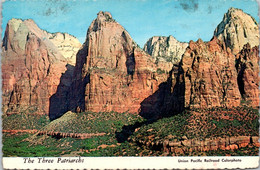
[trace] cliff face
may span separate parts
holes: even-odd
[[[242,97],[244,101],[248,105],[255,106],[259,106],[259,55],[259,48],[256,46],[252,48],[251,47],[249,43],[244,46],[244,47],[236,56],[236,66],[238,74],[237,80],[239,85],[239,89]]]
[[[23,20],[13,19],[8,22],[5,33],[2,46],[2,58],[3,98],[3,112],[9,114],[23,112],[34,112],[40,114],[48,114],[50,107],[50,97],[56,93],[58,86],[60,86],[64,89],[70,85],[70,79],[67,74],[65,79],[61,80],[62,75],[66,73],[68,65],[67,66],[68,61],[62,54],[62,53],[54,43],[48,38],[50,34],[42,30],[31,20]],[[59,106],[63,108],[67,106]]]
[[[209,42],[205,44],[201,39],[196,42],[190,41],[189,46],[184,54],[181,62],[181,66],[183,70],[184,74],[183,74],[185,81],[185,107],[204,108],[208,107],[221,106],[231,107],[240,105],[240,93],[238,88],[237,79],[237,74],[235,66],[235,58],[230,49],[226,49],[224,44],[220,41],[215,38]]]
[[[258,75],[259,71],[258,56],[259,33],[257,24],[253,18],[242,11],[238,9],[230,8],[224,16],[223,21],[219,24],[214,33],[217,37],[214,36],[210,42],[204,42],[200,40],[196,42],[191,41],[184,54],[180,65],[183,72],[185,87],[184,101],[185,101],[184,107],[201,108],[220,106],[229,107],[238,106],[244,102],[253,107],[259,106],[259,92],[258,88],[259,84],[259,79]]]
[[[145,51],[155,59],[158,66],[158,67],[167,71],[170,71],[172,68],[173,64],[177,64],[178,65],[181,59],[184,52],[188,45],[188,43],[183,43],[178,41],[172,36],[167,37],[159,36],[154,36],[148,40],[144,46],[144,51]]]
[[[155,92],[162,81],[166,79],[167,75],[163,74],[157,75],[156,71],[156,66],[152,58],[140,49],[132,39],[126,30],[112,18],[111,14],[107,12],[99,12],[97,17],[91,24],[88,30],[86,42],[85,42],[83,47],[79,52],[77,56],[77,61],[75,71],[75,76],[76,78],[73,84],[73,89],[77,89],[71,97],[81,96],[76,103],[72,104],[72,107],[79,106],[81,110],[100,112],[110,111],[123,112],[137,112],[140,107],[140,103],[147,97]]]
[[[23,112],[31,112],[45,114],[49,114],[51,119],[58,117],[70,109],[76,111],[111,112],[109,111],[138,113],[147,118],[157,118],[177,113],[186,108],[205,108],[218,106],[231,107],[240,105],[241,101],[253,106],[259,106],[259,79],[258,75],[259,69],[258,46],[258,32],[255,28],[255,23],[251,17],[239,10],[231,8],[225,15],[223,20],[215,31],[215,35],[211,41],[207,42],[200,40],[196,42],[190,41],[189,44],[179,42],[172,37],[154,37],[149,40],[144,47],[145,51],[139,48],[125,29],[113,19],[109,12],[99,12],[96,19],[91,23],[87,33],[86,42],[80,47],[78,40],[69,34],[57,33],[52,34],[42,30],[31,20],[21,20],[13,19],[8,22],[2,47],[3,55],[2,63],[3,93],[3,112],[9,114]]]
[[[220,40],[225,42],[226,46],[230,48],[232,50],[233,54],[236,54],[242,50],[244,45],[248,43],[253,47],[259,45],[259,32],[258,25],[254,18],[240,10],[241,9],[230,8],[226,14],[224,16],[222,21],[217,27],[214,32],[214,35],[218,37]]]

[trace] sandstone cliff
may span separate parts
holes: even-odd
[[[237,82],[237,74],[235,66],[235,58],[230,49],[225,47],[224,43],[214,37],[210,42],[206,43],[199,39],[197,42],[190,41],[189,45],[183,56],[181,63],[181,67],[184,73],[183,73],[185,84],[185,107],[199,108],[203,108],[219,106],[231,107],[240,105],[240,94]]]
[[[167,37],[159,36],[154,36],[148,40],[144,46],[144,50],[156,60],[156,64],[157,64],[159,68],[169,71],[172,69],[173,64],[178,64],[180,61],[184,52],[188,45],[188,43],[183,43],[178,41],[172,36]]]
[[[256,46],[252,48],[251,48],[249,43],[244,46],[244,47],[236,56],[236,66],[238,74],[238,78],[237,79],[239,87],[240,92],[245,104],[253,106],[259,106],[259,48]]]
[[[109,112],[109,111],[137,113],[140,107],[140,103],[146,98],[157,90],[160,83],[167,79],[167,75],[163,73],[159,75],[156,73],[157,69],[151,56],[148,55],[140,49],[132,39],[127,31],[118,23],[113,19],[110,13],[106,12],[99,12],[96,19],[91,24],[88,30],[86,42],[84,44],[82,49],[78,52],[75,73],[75,80],[72,89],[77,89],[72,93],[72,98],[80,97],[75,104],[73,102],[71,107],[79,106],[81,110],[99,112]]]
[[[259,77],[258,48],[253,46],[258,45],[258,33],[255,29],[254,20],[248,15],[239,10],[231,8],[225,15],[223,20],[215,31],[215,35],[209,43],[201,40],[187,44],[178,42],[174,37],[153,37],[146,44],[144,48],[146,52],[139,48],[125,29],[113,19],[109,12],[99,12],[96,19],[91,23],[87,33],[86,42],[81,46],[76,38],[65,33],[56,33],[52,34],[42,30],[31,20],[24,21],[15,19],[10,20],[7,26],[2,46],[3,54],[2,64],[3,90],[3,109],[4,113],[32,112],[45,114],[49,114],[52,120],[69,110],[101,112],[123,112],[140,113],[143,117],[156,118],[177,113],[186,108],[205,108],[218,106],[231,107],[240,105],[241,101],[248,103],[252,106],[258,106],[259,101],[258,96]],[[75,56],[76,54],[76,63],[74,68]]]
[[[218,37],[220,40],[225,42],[226,46],[230,48],[232,50],[233,54],[236,54],[242,50],[244,45],[248,43],[253,47],[259,45],[259,32],[258,25],[254,18],[251,16],[243,12],[242,10],[234,8],[230,8],[226,14],[224,16],[222,21],[217,27],[214,32],[214,35]]]
[[[180,63],[180,70],[184,72],[179,75],[184,77],[185,90],[184,97],[184,107],[199,108],[216,107],[214,106],[228,107],[239,106],[241,102],[254,107],[259,106],[259,92],[258,88],[259,84],[259,79],[258,75],[259,71],[259,66],[258,47],[259,41],[259,35],[258,26],[254,19],[249,15],[238,9],[230,8],[224,16],[223,20],[215,30],[213,39],[209,42],[203,42],[201,39],[196,42],[190,41],[189,45],[186,50]]]
[[[3,100],[3,112],[9,114],[23,112],[32,112],[40,114],[49,114],[51,100],[51,96],[57,93],[58,85],[60,89],[65,89],[70,86],[71,76],[72,76],[71,65],[68,65],[69,60],[64,57],[59,49],[49,38],[50,34],[42,30],[35,24],[33,20],[25,20],[13,19],[8,22],[5,33],[2,46],[2,74],[3,86],[2,90],[3,94],[2,98]],[[55,99],[57,100],[62,100],[66,94],[60,94],[61,95]],[[62,105],[55,107],[65,108],[67,107],[65,103]],[[60,104],[59,102],[53,105]]]
[[[226,47],[229,47],[234,55],[236,55],[236,67],[238,74],[237,80],[239,88],[240,93],[242,98],[242,104],[245,103],[252,106],[259,106],[259,92],[258,88],[259,84],[259,76],[258,78],[259,68],[258,70],[259,65],[258,61],[259,59],[258,55],[259,35],[258,25],[254,18],[240,10],[241,9],[230,8],[223,18],[222,22],[219,24],[214,33],[218,38],[221,41],[225,43]]]

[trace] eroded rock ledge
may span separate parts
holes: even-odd
[[[69,137],[74,138],[85,139],[97,136],[102,136],[107,134],[105,133],[66,133],[62,132],[48,131],[40,131],[35,129],[29,130],[31,129],[27,129],[23,130],[2,130],[3,133],[9,133],[13,134],[20,133],[26,133],[35,134],[39,136],[42,135],[46,135],[51,136],[57,138],[62,138]]]
[[[182,155],[182,154],[191,152],[195,151],[199,151],[203,152],[208,151],[215,151],[219,149],[222,150],[233,150],[245,147],[249,145],[254,145],[252,146],[260,147],[260,144],[258,140],[260,138],[257,136],[232,136],[234,137],[230,137],[220,138],[222,137],[214,138],[207,138],[204,140],[191,139],[187,139],[179,141],[176,140],[172,141],[166,140],[162,140],[154,142],[150,141],[138,140],[137,141],[133,139],[132,142],[134,142],[138,144],[139,145],[143,145],[151,149],[156,150],[160,150],[164,152],[165,153],[175,155]]]

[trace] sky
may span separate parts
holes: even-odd
[[[148,39],[154,36],[167,36],[172,35],[179,41],[184,42],[195,41],[199,38],[205,41],[209,41],[212,37],[215,29],[222,20],[224,15],[230,7],[238,8],[251,15],[259,22],[258,13],[258,3],[254,0],[15,0],[6,0],[2,5],[2,26],[3,30],[2,37],[7,23],[11,18],[29,19],[33,19],[40,28],[52,33],[57,32],[66,32],[78,38],[81,43],[84,43],[88,27],[96,17],[99,11],[109,11],[114,19],[122,25],[129,33],[135,42],[142,47]]]

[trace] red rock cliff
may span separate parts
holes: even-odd
[[[216,36],[209,42],[204,42],[200,39],[196,42],[191,41],[182,56],[180,63],[170,63],[170,68],[166,60],[161,65],[157,63],[156,57],[152,57],[138,47],[126,30],[112,18],[111,14],[107,12],[99,12],[96,19],[91,24],[87,33],[86,41],[77,53],[76,64],[74,69],[75,54],[80,45],[75,38],[66,34],[51,34],[42,30],[31,20],[10,20],[7,26],[2,46],[3,56],[2,62],[3,94],[3,112],[9,114],[23,112],[31,112],[45,114],[49,114],[51,118],[55,118],[70,110],[82,111],[105,112],[109,111],[139,113],[144,116],[157,118],[164,115],[177,113],[186,107],[201,108],[220,106],[231,107],[240,105],[241,98],[253,106],[258,106],[259,101],[258,96],[259,76],[258,47],[249,47],[259,42],[255,40],[256,36],[255,26],[251,17],[243,14],[240,10],[230,9],[215,32]],[[165,55],[173,51],[165,47],[155,51]],[[244,27],[245,33],[243,37],[240,29],[233,33],[233,27],[237,28]],[[241,44],[250,43],[241,50]],[[247,25],[247,19],[252,27]],[[168,47],[174,48],[174,43]],[[237,42],[244,42],[237,46]],[[236,20],[242,15],[242,19]],[[164,41],[157,44],[165,44]],[[233,39],[238,36],[238,40]]]
[[[159,75],[156,73],[157,69],[151,57],[140,49],[132,39],[126,30],[112,18],[111,14],[107,12],[99,12],[97,17],[91,24],[88,30],[86,42],[78,54],[75,71],[75,76],[76,78],[73,84],[73,89],[76,89],[72,95],[72,98],[76,98],[77,96],[81,96],[76,103],[72,104],[72,108],[79,104],[81,110],[99,112],[113,111],[120,112],[127,112],[136,113],[140,111],[140,103],[146,98],[154,93],[158,88],[159,84],[167,79],[167,75],[165,73]]]
[[[258,75],[259,71],[259,65],[258,48],[254,46],[259,44],[259,33],[257,24],[253,17],[245,13],[240,9],[230,8],[224,16],[223,21],[219,24],[214,33],[215,37],[209,42],[203,42],[199,40],[196,42],[191,41],[183,56],[181,63],[181,68],[184,72],[182,75],[184,76],[185,92],[184,99],[185,103],[184,107],[191,107],[202,108],[218,106],[232,107],[240,105],[242,101],[253,107],[259,106],[259,92],[258,88],[259,84],[259,79]]]
[[[200,108],[205,108],[209,107],[220,106],[231,107],[240,105],[240,94],[237,82],[237,74],[235,66],[235,58],[230,49],[225,47],[224,43],[215,38],[213,38],[210,42],[206,43],[199,39],[197,42],[190,41],[188,48],[184,54],[181,62],[181,66],[183,70],[184,74],[183,74],[185,81],[185,107]]]
[[[32,112],[40,114],[49,114],[50,108],[50,99],[57,91],[58,86],[62,86],[66,89],[69,85],[71,80],[65,79],[61,83],[61,77],[67,70],[66,66],[69,61],[61,54],[56,45],[51,42],[48,38],[51,34],[42,30],[31,20],[23,20],[13,19],[8,22],[5,33],[2,46],[2,71],[3,89],[2,87],[3,95],[2,97],[3,101],[3,112],[8,114],[24,112]],[[58,107],[67,107],[63,105]],[[62,99],[60,95],[59,99]]]
[[[236,66],[238,73],[238,78],[237,78],[239,86],[239,89],[244,102],[246,102],[245,104],[253,106],[259,106],[259,48],[256,46],[252,48],[251,48],[249,43],[244,46],[244,47],[236,56]]]

